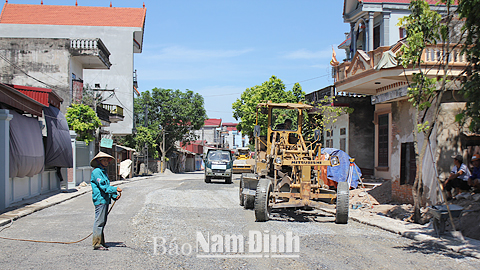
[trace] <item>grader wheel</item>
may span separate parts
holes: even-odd
[[[239,198],[240,206],[244,206],[245,198],[244,194],[243,193],[243,185],[244,187],[243,178],[243,173],[240,178],[239,185]]]
[[[239,194],[239,198],[240,204],[242,207],[243,205],[245,209],[252,209],[254,208],[254,204],[255,196],[244,194],[243,195],[243,191],[245,183],[243,179],[243,173],[240,179]]]
[[[349,187],[348,182],[338,182],[337,189],[336,210],[336,217],[335,222],[338,224],[346,224],[348,223],[349,201]]]
[[[268,220],[270,216],[272,208],[270,202],[270,196],[273,191],[273,187],[270,179],[264,178],[259,180],[256,192],[254,208],[256,221],[259,222],[264,222]]]

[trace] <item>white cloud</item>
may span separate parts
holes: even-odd
[[[295,60],[298,59],[326,59],[330,58],[332,54],[331,50],[312,51],[305,49],[300,49],[286,54],[282,57],[289,59],[293,59]]]
[[[220,59],[236,57],[246,54],[254,50],[250,48],[238,50],[213,50],[195,49],[179,46],[170,46],[158,49],[154,51],[150,50],[146,53],[142,54],[140,57],[147,59],[153,60],[172,61],[187,61],[185,62],[202,61]]]

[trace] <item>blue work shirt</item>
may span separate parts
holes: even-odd
[[[480,167],[473,167],[472,173],[470,177],[468,178],[472,180],[479,179],[480,179]]]
[[[106,173],[105,169],[100,167],[96,167],[92,172],[91,176],[92,198],[94,205],[107,204],[111,204],[111,198],[117,199],[117,193],[117,187],[110,186],[110,182]]]

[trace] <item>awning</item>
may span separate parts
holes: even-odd
[[[71,142],[68,124],[66,119],[62,112],[55,107],[52,106],[43,108],[47,130],[47,137],[45,147],[45,167],[60,167],[73,168],[73,163],[72,144]]]
[[[9,178],[17,177],[22,178],[27,176],[31,177],[44,171],[44,151],[42,134],[38,120],[35,118],[23,116],[13,110],[9,113],[13,115],[13,117],[9,124],[10,124],[10,147]]]
[[[120,145],[116,145],[117,149],[117,151],[121,151],[124,150],[129,151],[136,152],[136,149],[131,148],[124,146]]]

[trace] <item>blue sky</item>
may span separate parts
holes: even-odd
[[[345,57],[344,51],[336,48],[344,39],[344,32],[349,31],[349,26],[342,20],[343,1],[309,0],[178,0],[174,1],[152,0],[141,1],[133,0],[113,0],[113,7],[142,7],[144,2],[147,9],[143,53],[135,55],[135,68],[138,74],[139,91],[145,91],[155,87],[185,90],[189,89],[204,96],[208,118],[222,118],[224,122],[237,122],[232,115],[231,105],[246,88],[261,84],[273,75],[281,79],[290,90],[294,82],[299,82],[306,94],[332,84],[330,64],[333,44],[339,61]],[[111,1],[103,0],[77,0],[80,6],[109,6]],[[75,5],[75,0],[44,0],[44,5]],[[40,4],[40,0],[8,0],[14,4]]]

